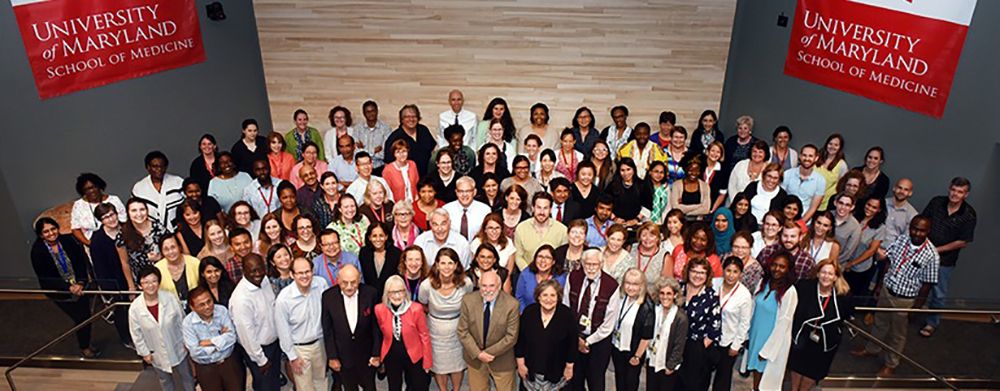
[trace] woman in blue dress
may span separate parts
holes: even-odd
[[[797,303],[797,293],[794,286],[795,274],[790,272],[791,257],[788,252],[782,251],[774,256],[769,268],[769,272],[765,277],[755,297],[755,304],[749,334],[749,346],[745,359],[747,369],[753,372],[754,391],[774,390],[780,391],[791,344],[791,328]]]

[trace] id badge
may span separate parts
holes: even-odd
[[[588,327],[591,325],[591,321],[589,317],[585,315],[582,315],[580,319],[580,325],[584,327]]]
[[[621,334],[619,331],[615,331],[613,334],[613,343],[617,345],[618,341],[619,343],[621,339]]]
[[[818,329],[814,329],[809,335],[809,339],[816,343],[820,343],[821,337],[818,331]]]

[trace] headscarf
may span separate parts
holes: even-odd
[[[712,215],[711,226],[715,237],[715,241],[717,254],[726,254],[731,252],[731,243],[732,237],[735,233],[733,215],[730,209],[726,207],[721,207]],[[725,231],[719,231],[715,225],[715,221],[718,215],[723,215],[729,223]]]

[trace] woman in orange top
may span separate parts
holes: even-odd
[[[267,155],[270,163],[272,176],[287,181],[291,172],[293,166],[296,164],[294,156],[285,151],[286,145],[284,138],[280,133],[273,132],[268,135],[268,141],[270,150]],[[252,176],[255,174],[251,172],[250,175]]]
[[[419,180],[419,174],[415,162],[409,159],[410,146],[405,140],[400,139],[392,144],[389,152],[393,155],[395,159],[393,163],[386,165],[383,171],[383,177],[390,187],[394,202],[400,202],[401,200],[414,201],[417,197],[417,184]]]

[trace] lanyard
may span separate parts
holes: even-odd
[[[411,293],[412,297],[411,301],[418,301],[418,292],[421,280],[420,282],[419,278],[413,289],[412,287],[411,289],[410,280],[404,276],[404,278],[403,278],[409,292]]]
[[[622,302],[622,308],[619,315],[616,323],[615,330],[620,330],[621,324],[624,318],[629,311],[634,307],[638,300],[633,300],[631,304],[627,307],[624,305],[629,302],[629,298],[625,298],[627,299]]]
[[[52,255],[57,256],[60,269],[62,274],[69,274],[69,268],[67,258],[65,253],[61,245],[61,243],[57,243],[57,251],[53,252],[50,246],[49,250]],[[72,279],[71,283],[75,281],[75,278],[70,278]]]
[[[739,281],[737,281],[736,284],[723,302],[720,308],[720,312],[724,309],[729,300],[735,295],[735,293],[741,285]]]
[[[377,221],[385,223],[385,207],[383,206],[377,209],[379,209],[378,214],[376,214],[376,212],[375,208],[371,208],[374,216],[375,216]]]
[[[336,286],[338,285],[338,281],[337,277],[333,275],[329,267],[329,260],[326,254],[323,254],[324,263],[324,267],[325,266],[331,282],[331,288],[332,286]],[[338,258],[337,267],[338,272],[339,272],[340,266],[340,261]]]
[[[644,268],[643,266],[642,268],[642,257],[641,248],[637,250],[638,267],[639,266],[640,266],[643,273],[645,273],[648,268],[653,261],[653,258],[658,254],[659,248],[658,246],[654,252],[654,254],[649,256],[649,261]]]
[[[813,248],[815,246],[813,245],[814,241],[812,239],[809,244],[810,246],[810,250],[815,250],[810,252],[811,257],[815,260],[817,257],[823,246],[823,244],[817,247]],[[821,243],[825,244],[825,240]]]
[[[264,197],[264,193],[262,192],[262,188],[259,187],[258,190],[262,200],[263,201],[265,202],[265,209],[270,210],[272,200],[273,200],[274,191],[274,187],[273,185],[269,187],[270,191],[270,195],[266,198]]]
[[[908,244],[903,253],[901,261],[897,267],[896,272],[898,273],[901,268],[911,257],[907,256],[910,247]],[[920,247],[913,255],[914,256],[918,254],[923,251],[929,241],[926,238],[924,242]]]
[[[360,224],[355,222],[354,227],[355,234],[349,236],[354,243],[357,244],[358,248],[364,247],[363,246],[363,240],[360,240],[355,236],[360,233]]]
[[[596,230],[599,235],[606,240],[607,238],[607,231],[610,227],[609,220],[600,226],[596,226],[596,217],[594,220]],[[604,227],[604,229],[603,230],[600,228]]]
[[[205,165],[208,172],[212,178],[216,178],[214,177],[216,176],[212,167],[207,161],[208,160],[202,159],[205,161]]]

